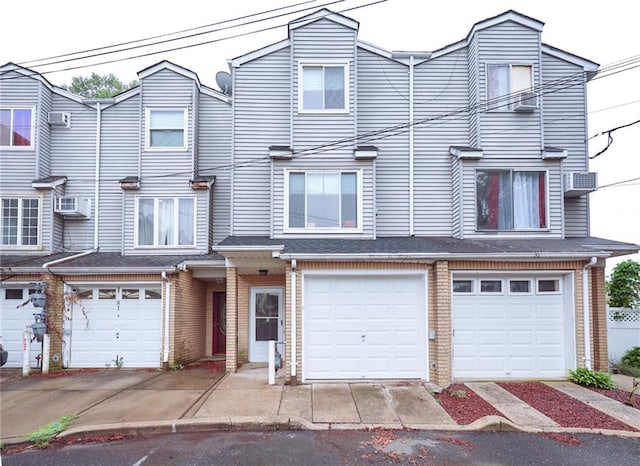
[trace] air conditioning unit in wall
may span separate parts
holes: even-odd
[[[49,125],[54,126],[59,126],[70,127],[70,122],[71,114],[68,112],[54,112],[48,112],[48,121]]]
[[[597,188],[597,173],[593,172],[570,172],[565,173],[564,186],[564,197],[577,197],[585,195],[596,190]]]
[[[516,100],[512,107],[516,111],[524,112],[528,112],[532,111],[538,107],[538,98],[535,92],[521,92],[516,96]]]
[[[54,211],[66,217],[79,218],[89,218],[91,211],[90,199],[77,196],[73,196],[71,197],[56,197]]]

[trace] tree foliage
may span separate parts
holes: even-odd
[[[64,85],[60,87],[69,91],[87,98],[107,98],[112,97],[122,92],[139,85],[137,81],[132,81],[127,84],[124,83],[113,74],[99,75],[94,72],[89,77],[77,76],[72,78],[72,82],[70,86]]]
[[[618,263],[613,271],[607,284],[608,302],[610,306],[615,307],[631,308],[640,307],[640,263],[633,260],[628,260]]]

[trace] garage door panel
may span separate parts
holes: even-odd
[[[561,377],[566,375],[566,337],[564,300],[562,294],[543,295],[531,294],[522,295],[510,294],[454,294],[452,303],[454,335],[453,340],[453,375],[457,378]],[[503,277],[496,277],[496,280],[508,281]],[[531,281],[536,277],[528,277]]]
[[[305,276],[304,281],[304,357],[305,377],[310,379],[325,378],[423,378],[423,361],[426,356],[425,337],[426,305],[424,301],[424,277],[394,276],[370,276]],[[319,325],[330,333],[323,335],[324,341],[318,341],[316,330]],[[320,322],[317,317],[323,307],[332,309],[331,313],[325,313],[326,320]],[[333,355],[331,367],[324,367],[328,354]],[[398,358],[404,361],[398,365]],[[411,366],[407,371],[404,366]]]

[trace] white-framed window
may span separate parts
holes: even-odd
[[[1,240],[0,245],[4,247],[24,247],[35,248],[39,245],[40,239],[41,214],[40,209],[41,204],[40,198],[30,197],[16,197],[12,198],[4,198],[0,199],[0,224]]]
[[[0,109],[0,147],[9,147],[19,149],[28,149],[33,148],[34,123],[33,119],[35,113],[33,108],[8,108],[4,107]]]
[[[509,294],[531,294],[531,285],[530,280],[526,279],[510,279],[509,282]]]
[[[293,171],[285,171],[286,196],[285,229],[289,231],[324,232],[357,232],[362,231],[362,206],[361,171]]]
[[[487,80],[487,110],[495,110],[502,111],[512,109],[514,105],[520,97],[520,93],[532,94],[533,82],[533,67],[529,64],[495,64],[489,63],[486,68]],[[534,95],[533,102],[538,100]]]
[[[498,231],[511,230],[538,230],[548,228],[547,217],[547,179],[545,171],[486,170],[476,170],[476,181],[477,229]]]
[[[481,279],[480,282],[480,294],[501,294],[503,290],[502,289],[502,280],[496,279]]]
[[[299,63],[299,90],[298,99],[299,113],[310,112],[344,113],[348,111],[348,100],[349,88],[348,84],[349,70],[348,64],[343,62],[335,63]]]
[[[474,294],[474,280],[464,279],[466,280],[453,280],[452,289],[453,293],[460,294]]]
[[[186,150],[188,138],[188,113],[186,108],[146,108],[146,150]]]
[[[171,197],[147,198],[139,197],[137,201],[136,216],[137,220],[136,227],[136,245],[140,247],[188,247],[195,246],[196,199],[192,197]]]
[[[552,278],[548,279],[547,278],[543,279],[537,279],[537,294],[561,294],[560,284],[560,280],[556,278]]]

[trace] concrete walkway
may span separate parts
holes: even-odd
[[[237,373],[227,374],[204,368],[188,369],[173,372],[115,369],[76,372],[72,375],[42,377],[37,375],[22,378],[17,371],[1,370],[0,375],[1,403],[0,438],[7,443],[23,442],[30,433],[49,423],[69,414],[77,416],[62,435],[97,435],[101,433],[144,433],[224,429],[355,429],[378,427],[393,429],[408,428],[449,431],[490,430],[503,429],[533,432],[570,432],[494,383],[488,382],[470,382],[465,384],[505,416],[488,416],[469,425],[458,425],[443,409],[432,394],[432,385],[417,381],[315,383],[290,386],[279,375],[275,385],[268,385],[266,367],[246,364]],[[640,411],[569,382],[549,382],[551,386],[592,406],[640,430]],[[640,433],[621,432],[620,434],[640,437]]]

